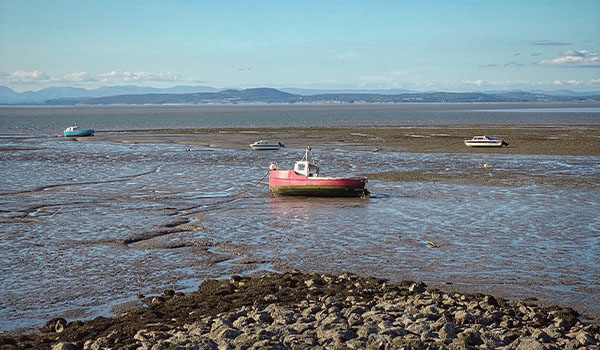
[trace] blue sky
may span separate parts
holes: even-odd
[[[600,90],[600,0],[522,1],[281,1],[126,1],[0,0],[0,83],[17,91],[36,90],[52,86],[99,87],[105,85],[139,85],[161,87],[180,85],[205,85],[219,88],[288,87],[319,89],[406,89],[420,91],[468,91],[526,89],[543,89]]]

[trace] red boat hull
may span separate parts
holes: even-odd
[[[309,177],[298,174],[292,170],[271,170],[269,173],[269,189],[275,195],[300,196],[344,197],[360,197],[368,194],[368,191],[364,188],[367,181],[366,177],[360,178],[344,178],[322,177]]]

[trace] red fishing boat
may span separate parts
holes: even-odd
[[[344,197],[359,197],[368,195],[369,193],[365,186],[367,179],[366,177],[325,177],[319,176],[319,168],[313,159],[310,147],[307,147],[304,156],[301,160],[296,162],[293,170],[279,170],[277,163],[271,163],[269,167],[269,189],[275,195],[300,196]]]

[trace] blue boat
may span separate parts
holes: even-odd
[[[80,130],[78,126],[70,126],[64,130],[62,136],[67,137],[78,137],[93,136],[94,132],[94,129]]]

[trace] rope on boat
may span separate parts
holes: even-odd
[[[232,194],[225,197],[226,199],[216,202],[208,204],[195,206],[181,210],[187,214],[190,214],[205,211],[201,209],[206,209],[228,203],[232,202],[239,199],[244,195],[260,185],[263,180],[268,177],[269,173],[268,171],[264,176],[257,181],[251,184],[251,186],[244,190]],[[190,211],[199,208],[203,208],[198,210]]]

